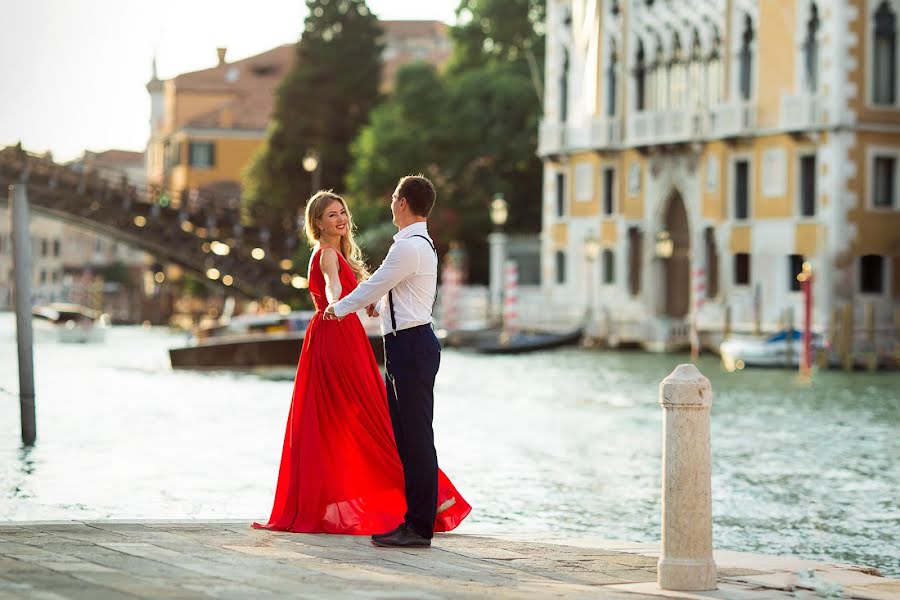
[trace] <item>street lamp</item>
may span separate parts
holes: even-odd
[[[506,259],[506,234],[502,232],[502,227],[506,224],[508,217],[508,205],[502,193],[496,193],[491,201],[489,213],[491,221],[494,226],[494,231],[488,235],[489,251],[489,264],[490,317],[493,322],[499,321],[501,313],[502,299],[503,269]]]
[[[304,169],[311,174],[311,195],[317,192],[321,186],[321,159],[319,153],[315,150],[308,150],[302,161],[302,165]]]
[[[667,259],[672,256],[674,249],[674,243],[668,231],[662,230],[657,233],[655,244],[655,252],[657,257]]]

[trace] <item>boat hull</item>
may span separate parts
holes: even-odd
[[[292,372],[297,367],[303,343],[304,332],[280,332],[278,333],[253,334],[217,337],[201,341],[194,345],[169,350],[171,364],[173,369],[231,370]],[[383,342],[381,336],[368,336],[377,364],[384,365]]]

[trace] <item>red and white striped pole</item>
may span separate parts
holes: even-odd
[[[515,335],[518,331],[519,325],[518,302],[518,267],[515,261],[509,260],[505,262],[504,275],[504,289],[503,330],[508,335]]]
[[[442,325],[445,330],[452,331],[458,329],[459,325],[459,303],[461,287],[461,271],[456,265],[448,263],[443,266],[442,277],[442,286],[441,307]]]

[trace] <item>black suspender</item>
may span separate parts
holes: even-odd
[[[396,319],[392,296],[392,290],[389,290],[388,297],[392,329],[394,334],[396,335],[397,329]],[[437,259],[438,256],[436,248],[430,239],[422,235],[416,234],[410,237],[418,237],[424,239],[429,245],[435,253]],[[436,289],[435,296],[432,307],[432,315],[434,310],[434,306],[436,302],[438,290],[437,287],[437,272],[436,275]]]

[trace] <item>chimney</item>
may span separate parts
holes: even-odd
[[[227,50],[227,48],[222,47],[218,47],[220,48],[217,48],[218,62],[218,66],[221,66],[225,64],[225,58]]]

